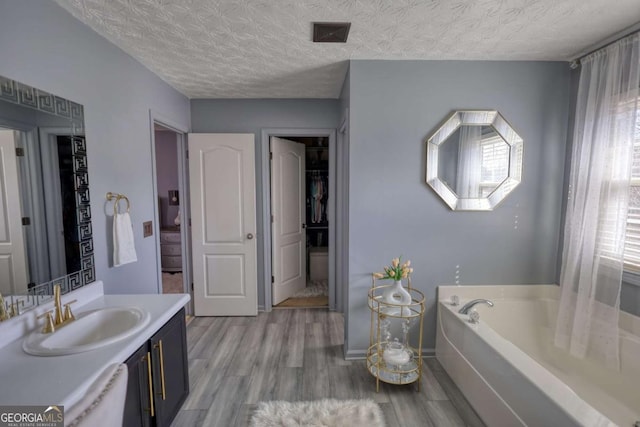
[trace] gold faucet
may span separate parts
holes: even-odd
[[[13,317],[18,316],[22,313],[20,313],[20,308],[21,304],[24,308],[24,300],[19,300],[10,305],[9,303],[9,314],[8,312],[9,317]]]
[[[78,300],[73,300],[63,305],[61,301],[61,289],[60,285],[55,285],[53,289],[54,293],[54,310],[46,312],[36,317],[39,318],[45,318],[45,323],[41,333],[53,333],[58,328],[66,325],[75,320],[75,317],[72,312],[70,306]]]
[[[64,323],[64,315],[62,310],[61,297],[61,289],[60,285],[55,285],[54,288],[55,312],[54,310],[55,315],[54,320],[54,325],[60,325]]]
[[[0,293],[0,321],[4,321],[9,319],[10,317],[9,313],[8,313],[6,308],[5,301],[2,295]]]
[[[52,320],[48,317],[44,332],[46,333],[54,331],[54,329],[65,325],[75,320],[75,318],[71,310],[70,305],[78,301],[77,300],[73,300],[63,305],[61,301],[61,289],[60,285],[54,285],[54,296],[55,306]]]
[[[45,324],[42,330],[42,333],[46,334],[55,332],[55,327],[52,315],[53,311],[49,311],[37,316],[38,319],[42,318],[46,318]]]

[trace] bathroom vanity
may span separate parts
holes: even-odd
[[[34,331],[42,329],[42,321],[35,318],[53,308],[45,304],[16,318],[0,323],[0,376],[4,385],[0,389],[0,405],[62,405],[69,408],[81,398],[104,369],[113,364],[127,363],[129,370],[129,380],[124,425],[161,426],[169,425],[189,392],[184,307],[191,300],[188,294],[154,295],[104,295],[102,282],[98,281],[85,286],[81,289],[61,296],[63,305],[75,298],[74,313],[78,319],[86,312],[114,307],[137,307],[149,314],[149,320],[142,329],[124,339],[90,351],[58,356],[36,356],[28,354],[23,350],[23,339]],[[153,402],[153,417],[150,409]]]
[[[126,362],[129,375],[124,413],[123,426],[127,427],[146,426],[169,426],[177,414],[189,392],[189,384],[185,316],[185,310],[183,308],[133,354]]]

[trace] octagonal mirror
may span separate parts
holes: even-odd
[[[523,151],[523,140],[498,111],[492,110],[455,111],[427,140],[427,160],[426,181],[452,210],[461,211],[475,210],[480,211],[492,210],[520,183],[522,171]]]

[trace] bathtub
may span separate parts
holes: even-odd
[[[640,418],[640,318],[621,312],[621,372],[611,371],[590,360],[577,359],[552,344],[560,289],[554,285],[513,285],[509,286],[439,286],[438,291],[438,311],[436,343],[436,357],[476,411],[488,426],[539,426],[543,427],[580,426],[612,426],[633,427]],[[458,309],[467,302],[477,298],[487,298],[494,302],[494,308],[481,304],[474,307],[480,315],[479,324],[468,323],[468,316],[458,314]],[[455,307],[449,302],[454,294],[460,298],[460,305]]]

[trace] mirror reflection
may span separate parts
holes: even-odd
[[[454,210],[491,210],[499,203],[519,184],[521,177],[523,149],[523,140],[497,111],[489,110],[479,111],[456,111],[427,141],[427,182],[446,203]]]
[[[0,179],[2,183],[0,195],[0,292],[10,305],[9,297],[24,296],[12,310],[16,312],[38,304],[38,299],[25,297],[51,295],[53,286],[59,283],[65,293],[95,280],[86,152],[82,106],[49,93],[0,76]]]
[[[451,136],[444,141],[439,150],[438,161],[438,177],[452,189],[459,198],[486,198],[507,178],[509,166],[509,146],[499,134],[490,126],[462,125]]]

